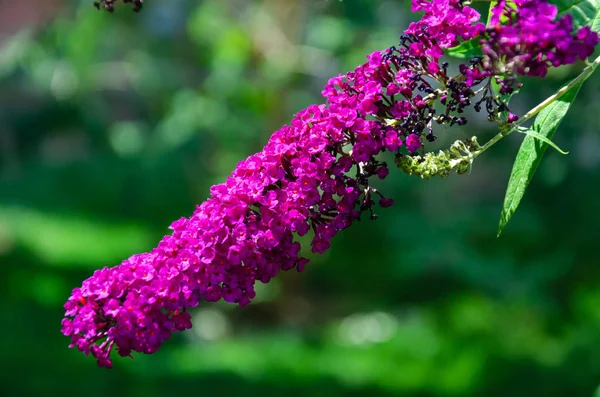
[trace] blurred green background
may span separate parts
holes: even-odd
[[[210,185],[223,181],[239,161],[260,149],[273,131],[303,107],[321,100],[319,93],[327,78],[352,69],[370,52],[391,46],[412,18],[407,4],[399,0],[149,0],[140,15],[121,5],[114,15],[95,11],[90,0],[0,0],[0,309],[5,323],[0,329],[0,395],[5,396],[177,396],[182,395],[319,396],[594,396],[600,381],[600,154],[599,113],[600,73],[589,79],[555,139],[570,155],[548,152],[517,214],[498,240],[495,235],[506,183],[521,137],[512,136],[478,159],[470,175],[424,181],[395,172],[379,187],[398,204],[381,212],[380,220],[358,224],[338,236],[327,255],[316,256],[303,274],[287,273],[260,287],[256,302],[242,309],[226,304],[202,305],[193,312],[195,328],[172,339],[155,355],[116,360],[113,371],[97,368],[94,360],[68,348],[68,339],[60,334],[63,305],[71,290],[98,267],[115,265],[131,254],[151,250],[173,220],[190,214],[207,196]],[[583,68],[577,65],[557,70],[544,80],[529,80],[513,107],[522,114]],[[480,115],[463,129],[438,131],[440,146],[475,133],[482,143],[496,132]]]

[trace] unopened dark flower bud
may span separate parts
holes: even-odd
[[[109,12],[114,12],[115,3],[119,0],[98,0],[93,3],[95,7],[99,9],[103,9]],[[122,0],[123,3],[133,3],[133,11],[138,12],[143,8],[143,0]]]

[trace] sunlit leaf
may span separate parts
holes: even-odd
[[[476,37],[472,39],[464,42],[457,46],[450,48],[446,50],[446,55],[461,59],[468,59],[483,55],[482,54],[482,47],[480,43],[481,37]]]
[[[529,128],[519,128],[518,131],[519,132],[537,139],[549,145],[555,149],[555,150],[564,155],[568,154],[568,152],[564,151],[561,149],[553,142],[545,136]]]
[[[530,182],[549,144],[540,140],[539,136],[542,136],[549,140],[552,138],[561,121],[568,111],[571,104],[575,98],[583,82],[583,81],[572,88],[559,99],[552,103],[538,114],[531,129],[539,135],[535,137],[530,134],[525,138],[516,157],[510,177],[506,193],[499,226],[498,235],[500,235],[502,231],[516,210],[521,201]]]

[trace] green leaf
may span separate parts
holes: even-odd
[[[528,134],[523,141],[515,160],[509,180],[499,224],[498,235],[499,236],[519,205],[532,178],[549,144],[532,134]],[[532,127],[533,132],[551,140],[561,121],[568,111],[571,104],[575,98],[584,81],[583,79],[581,82],[573,87],[568,91],[559,99],[549,105],[538,114]]]
[[[544,142],[552,147],[560,153],[564,155],[568,155],[568,152],[564,151],[557,146],[557,145],[545,136],[529,128],[528,128],[521,127],[516,130],[519,132],[537,139],[543,142]]]
[[[483,55],[482,54],[482,47],[480,43],[481,37],[478,36],[470,40],[464,42],[457,46],[445,50],[446,55],[462,59],[468,59]]]
[[[585,26],[591,26],[592,30],[597,32],[600,31],[600,0],[551,0],[550,2],[558,7],[559,16],[570,14],[573,16],[573,24],[575,29]]]

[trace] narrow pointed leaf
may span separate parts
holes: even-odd
[[[564,151],[561,149],[553,142],[545,136],[531,129],[527,128],[519,128],[518,131],[519,132],[532,137],[541,141],[549,145],[555,149],[555,150],[564,155],[568,155],[568,152]]]
[[[515,160],[509,181],[500,220],[498,235],[499,236],[519,205],[530,182],[548,146],[548,144],[529,134],[523,141]],[[558,100],[552,103],[538,114],[532,127],[533,131],[546,138],[551,140],[559,125],[579,91],[583,82],[583,81],[573,87]]]

